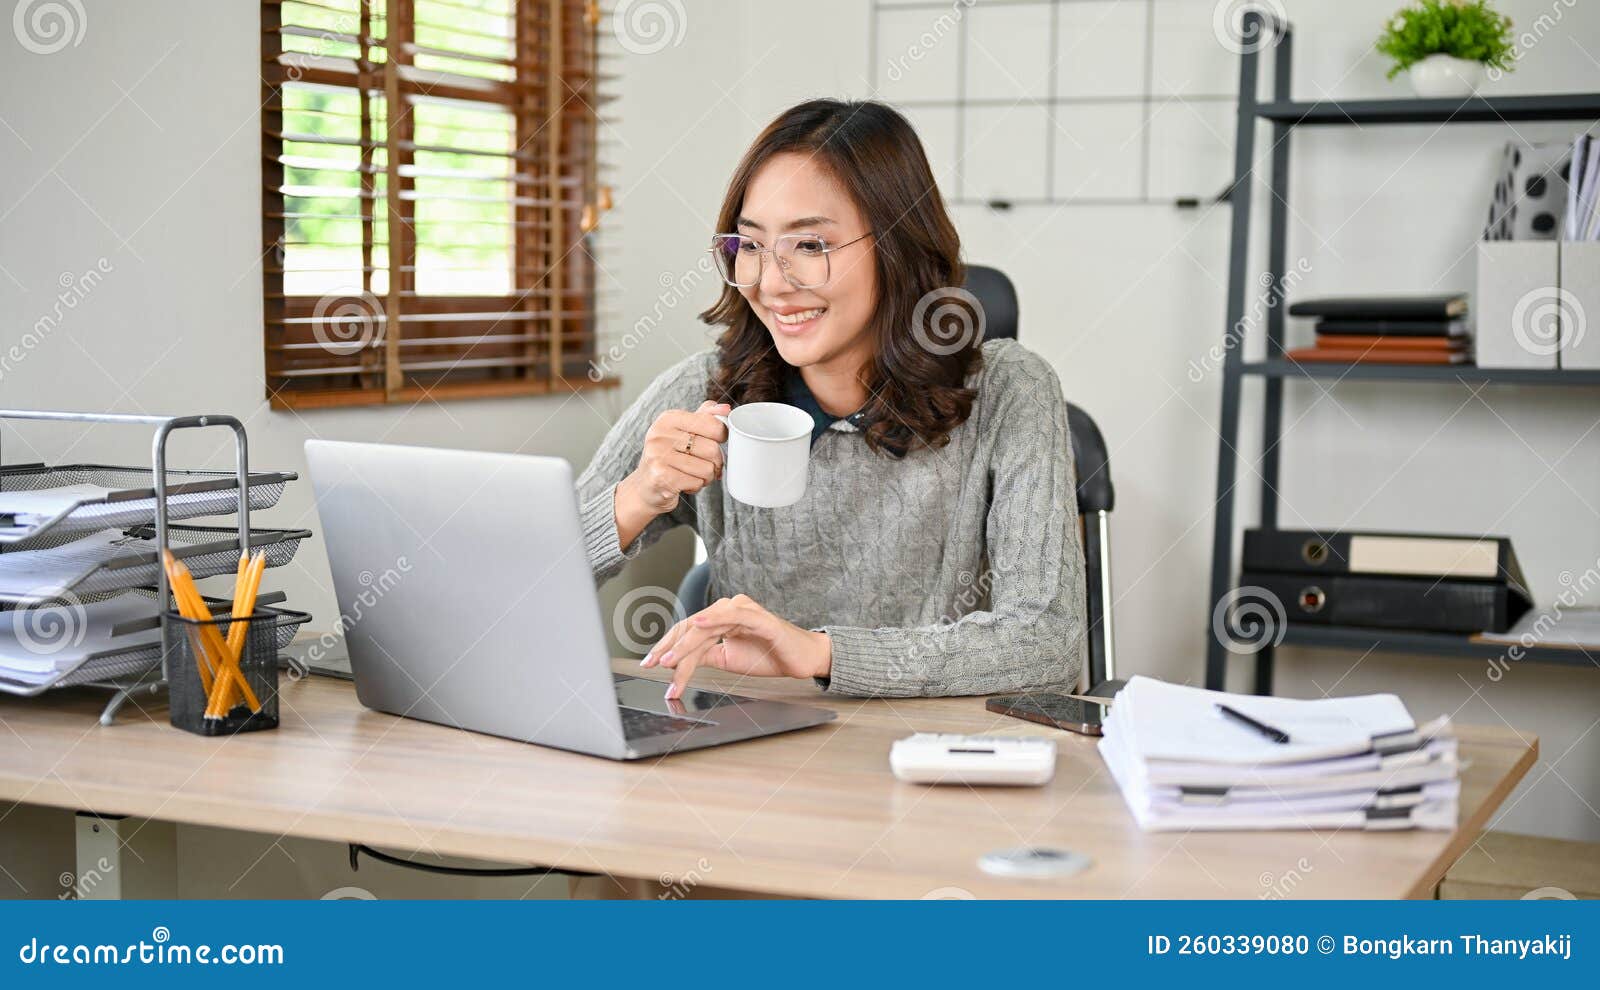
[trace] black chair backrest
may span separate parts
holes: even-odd
[[[1113,510],[1115,497],[1109,473],[1108,452],[1100,430],[1088,413],[1068,402],[1069,424],[1077,473],[1077,499],[1080,514]],[[977,298],[984,314],[985,339],[1018,339],[1018,300],[1014,285],[1006,274],[989,266],[967,265],[965,289]]]
[[[965,289],[978,299],[983,311],[985,339],[1017,339],[1018,327],[1018,303],[1015,287],[1007,275],[995,268],[978,265],[967,265]]]
[[[1103,511],[1110,512],[1114,507],[1115,495],[1109,472],[1109,459],[1104,439],[1097,425],[1086,411],[1069,402],[1067,408],[1077,479],[1076,489],[1079,512],[1085,514]]]

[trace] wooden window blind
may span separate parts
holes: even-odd
[[[603,104],[598,4],[581,0],[262,0],[262,108],[265,359],[268,397],[276,408],[297,408],[552,392],[615,384],[589,375],[596,339],[596,238],[612,202],[599,157]]]

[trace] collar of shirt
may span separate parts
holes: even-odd
[[[836,417],[823,410],[798,370],[790,365],[785,377],[785,394],[787,402],[805,411],[813,418],[811,441],[812,446],[830,429],[848,433],[859,433],[865,429],[867,418],[864,409],[845,417]],[[890,449],[898,457],[904,457],[904,451]]]

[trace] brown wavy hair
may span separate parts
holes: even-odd
[[[868,332],[875,336],[874,358],[860,372],[869,397],[865,409],[865,438],[874,451],[906,451],[920,444],[938,448],[969,415],[977,393],[963,384],[981,365],[981,340],[965,340],[980,323],[977,313],[953,311],[971,307],[953,288],[962,286],[965,276],[957,231],[949,218],[919,138],[904,116],[880,102],[816,99],[789,108],[764,129],[737,166],[718,215],[717,232],[734,231],[749,184],[762,165],[777,154],[799,151],[823,165],[850,195],[873,233],[879,299]],[[707,398],[721,402],[783,401],[788,366],[777,351],[765,326],[736,287],[725,285],[717,302],[698,316],[704,323],[726,327],[718,339],[718,365],[708,383]],[[949,344],[952,318],[961,337],[954,348]]]

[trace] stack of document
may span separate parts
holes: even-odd
[[[1566,209],[1563,221],[1562,238],[1568,241],[1600,241],[1600,135],[1585,133],[1577,135],[1573,142],[1568,176]]]
[[[162,641],[160,628],[152,622],[147,629],[122,635],[112,635],[121,626],[141,620],[153,620],[159,615],[154,598],[134,593],[87,604],[72,604],[35,609],[0,611],[0,691],[13,690],[8,684],[25,688],[54,683],[97,654],[159,647]]]
[[[109,488],[88,484],[78,484],[48,489],[0,492],[0,535],[20,536],[39,526],[52,520],[85,501],[102,499],[111,493]]]
[[[0,554],[0,601],[38,601],[64,597],[72,592],[79,582],[99,568],[117,561],[151,556],[152,542],[128,536],[120,529],[107,529],[62,545],[43,549],[12,551]]]
[[[1140,828],[1151,831],[1298,829],[1453,829],[1457,824],[1460,764],[1448,717],[1418,727],[1398,697],[1387,694],[1311,701],[1216,692],[1136,676],[1117,694],[1098,746]],[[1226,706],[1259,726],[1226,714],[1218,706]],[[1275,741],[1263,729],[1287,735],[1288,742]]]

